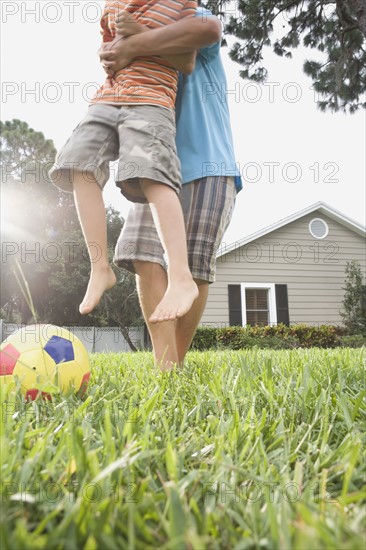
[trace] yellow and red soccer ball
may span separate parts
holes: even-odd
[[[38,324],[24,327],[12,334],[0,346],[0,383],[6,383],[19,381],[22,394],[28,399],[34,400],[39,393],[49,398],[49,393],[41,389],[51,385],[58,387],[63,393],[71,390],[84,392],[88,383],[90,375],[90,368],[88,354],[82,342],[68,330],[54,325]]]

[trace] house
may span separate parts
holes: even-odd
[[[344,294],[345,270],[347,261],[358,260],[364,274],[366,261],[366,228],[362,226],[323,202],[318,202],[229,246],[223,245],[217,256],[216,282],[211,285],[206,307],[201,324],[217,326],[254,324],[291,324],[304,323],[313,325],[326,324],[342,324],[340,313]]]

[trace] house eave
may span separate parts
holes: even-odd
[[[366,237],[366,228],[332,207],[320,201],[319,201],[292,215],[282,219],[242,239],[233,243],[224,248],[221,247],[217,255],[218,258],[227,254],[234,250],[268,234],[300,218],[313,212],[318,211],[334,220],[363,237]]]

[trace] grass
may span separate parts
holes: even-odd
[[[235,352],[190,352],[184,371],[163,374],[153,369],[151,353],[92,355],[92,374],[88,391],[83,400],[56,395],[53,402],[38,401],[26,405],[2,387],[4,401],[1,426],[2,490],[2,549],[167,549],[227,550],[262,549],[364,549],[365,493],[364,449],[365,429],[364,349],[358,349],[273,351],[253,349]]]

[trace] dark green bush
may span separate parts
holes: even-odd
[[[242,327],[236,326],[226,327],[217,329],[217,340],[221,348],[229,348],[233,350],[244,349],[242,348],[253,347],[251,336]]]
[[[330,348],[340,346],[340,337],[344,330],[342,328],[331,325],[320,325],[319,327],[301,324],[291,326],[289,328],[289,332],[298,342],[301,347],[313,347]]]
[[[358,348],[359,347],[366,346],[366,338],[364,335],[360,334],[361,335],[346,335],[341,337],[341,343],[342,347]]]
[[[220,328],[214,327],[199,327],[192,344],[192,349],[200,350],[215,349],[230,349],[235,350],[249,348],[256,346],[260,348],[283,349],[319,347],[322,348],[332,348],[344,345],[346,329],[342,327],[331,325],[326,325],[314,326],[302,324],[287,326],[283,324],[279,324],[271,326],[247,325],[245,327],[233,326]],[[361,344],[361,336],[353,340],[348,340],[353,347],[357,347]]]
[[[202,326],[197,329],[195,336],[191,345],[191,349],[201,351],[209,349],[217,349],[218,345],[217,337],[217,333],[218,329],[215,327],[208,327]]]

